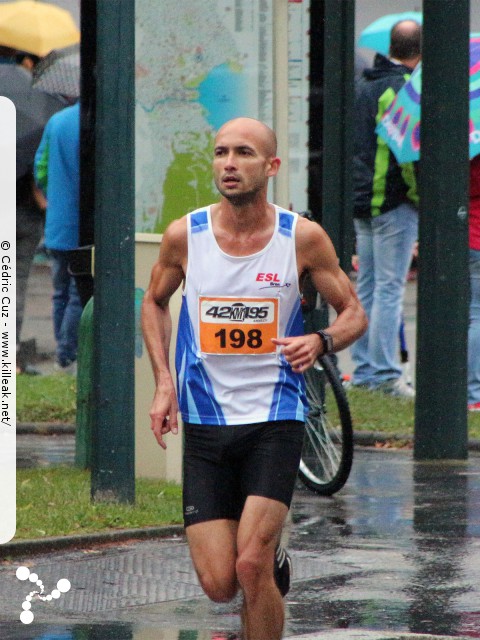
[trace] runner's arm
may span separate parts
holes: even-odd
[[[152,366],[156,387],[153,401],[150,411],[151,427],[158,442],[163,449],[167,448],[162,436],[170,431],[174,434],[178,432],[178,406],[175,387],[169,364],[169,354],[172,326],[169,304],[170,298],[183,282],[186,267],[187,251],[186,219],[182,218],[171,224],[164,233],[160,249],[159,257],[153,268],[149,287],[145,293],[142,305],[142,331]]]
[[[326,330],[333,338],[334,351],[339,351],[350,345],[366,331],[367,319],[353,286],[346,274],[340,269],[333,245],[327,234],[318,224],[299,217],[296,237],[297,245],[297,261],[300,274],[308,272],[315,287],[325,301],[335,309],[337,317]],[[296,372],[302,372],[314,364],[315,360],[323,351],[322,339],[316,334],[308,334],[304,336],[274,340],[276,344],[281,345],[283,353]]]

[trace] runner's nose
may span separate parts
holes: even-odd
[[[228,154],[225,159],[225,168],[226,170],[230,170],[235,169],[237,164],[236,161],[236,156],[234,151],[233,150],[228,153]]]

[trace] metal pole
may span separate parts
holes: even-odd
[[[92,245],[94,241],[94,223],[93,216],[94,208],[95,174],[95,141],[94,137],[95,121],[96,88],[95,73],[96,47],[96,26],[97,22],[96,11],[97,0],[81,0],[81,31],[82,35],[81,44],[81,126],[80,173],[81,182],[80,203],[79,246]]]
[[[134,3],[129,0],[118,0],[114,2],[97,1],[97,67],[96,123],[95,230],[94,378],[94,411],[91,494],[94,500],[133,502],[135,493],[134,460],[134,23]]]
[[[421,152],[419,182],[420,192],[419,266],[417,332],[417,358],[414,457],[418,459],[465,459],[468,453],[466,373],[469,290],[468,281],[468,186],[469,164],[468,144],[469,36],[469,0],[423,0],[423,46]]]
[[[322,224],[330,236],[339,257],[341,266],[346,272],[350,271],[353,248],[353,226],[352,219],[353,193],[352,178],[354,78],[354,28],[355,6],[354,0],[325,0],[323,123],[323,175]]]

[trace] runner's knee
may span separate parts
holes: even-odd
[[[210,600],[218,603],[229,602],[235,597],[238,589],[238,584],[235,576],[225,575],[221,575],[210,573],[206,573],[198,576],[203,590]]]
[[[241,554],[238,558],[236,564],[236,569],[238,581],[244,592],[254,592],[267,573],[273,577],[273,567],[268,569],[265,558],[257,554]]]

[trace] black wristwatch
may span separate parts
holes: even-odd
[[[314,332],[319,336],[322,342],[323,348],[322,355],[328,355],[334,352],[333,340],[332,336],[324,330],[319,330]]]

